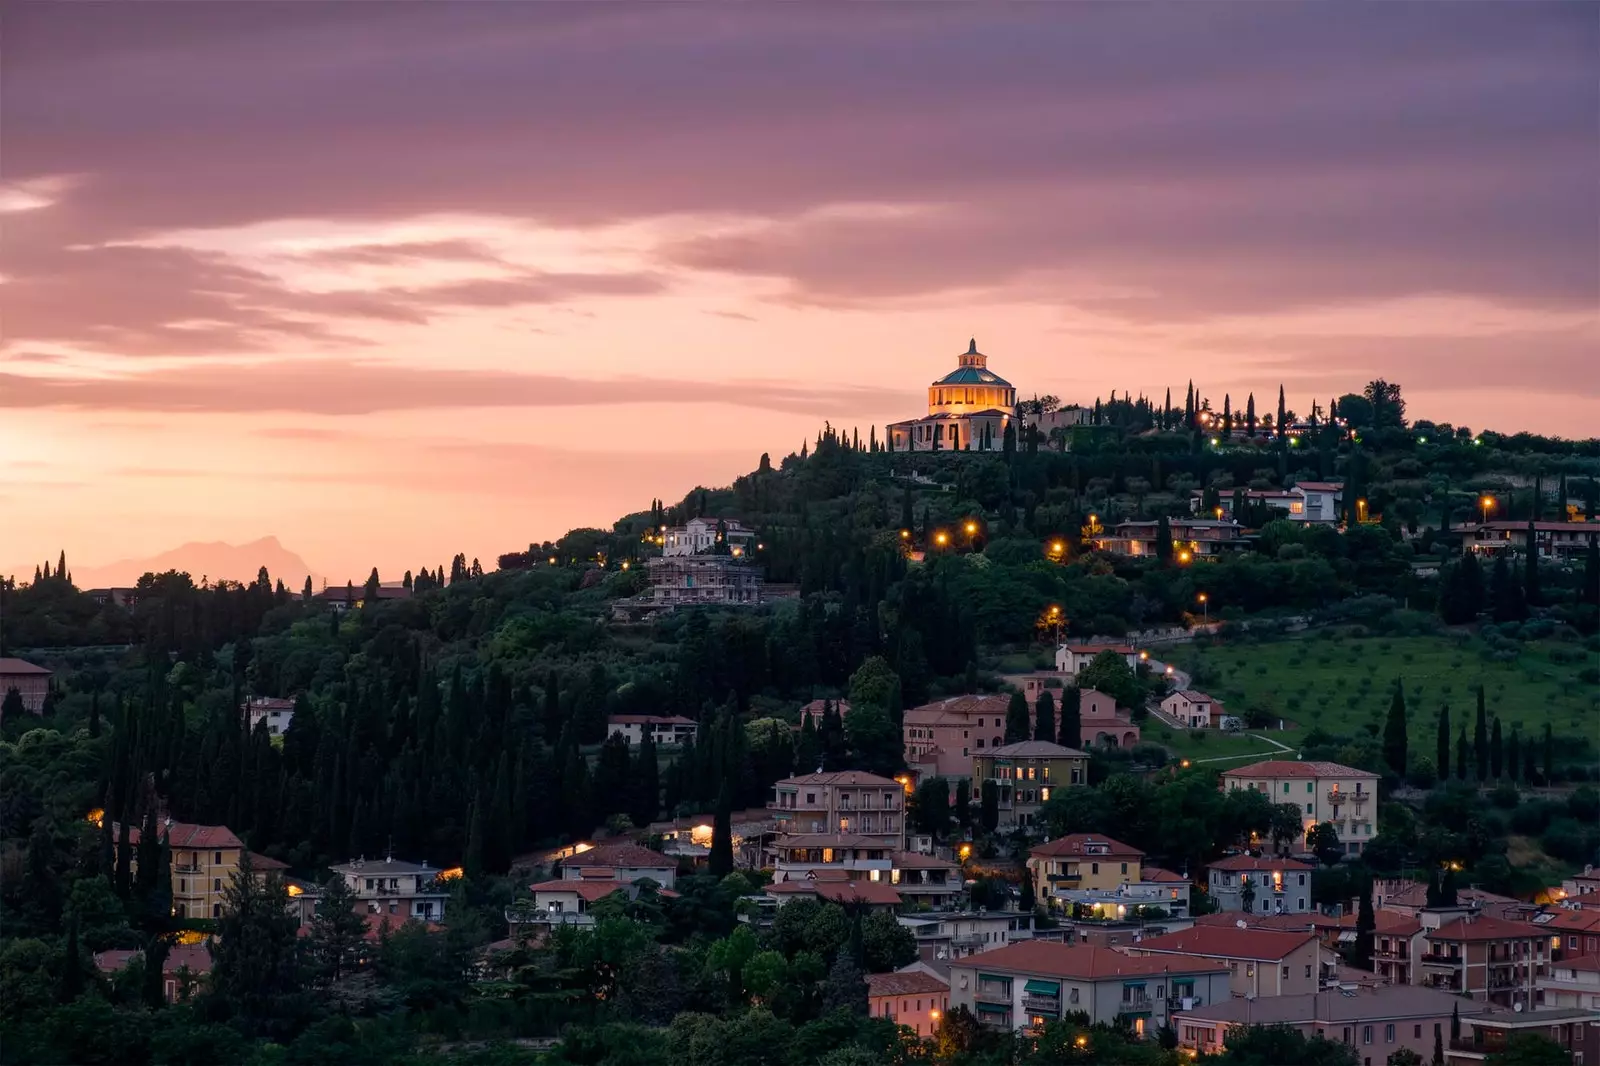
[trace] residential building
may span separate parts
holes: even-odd
[[[1161,709],[1184,727],[1194,729],[1220,727],[1222,718],[1226,712],[1222,703],[1202,692],[1187,689],[1173,692],[1160,702]]]
[[[912,970],[885,974],[871,974],[867,978],[870,1017],[885,1019],[910,1028],[920,1037],[932,1037],[943,1015],[948,1009],[949,987],[948,980],[921,970]]]
[[[1274,804],[1293,803],[1303,809],[1303,826],[1306,831],[1323,822],[1332,823],[1348,854],[1357,855],[1376,834],[1378,822],[1378,774],[1329,762],[1313,761],[1270,760],[1222,771],[1222,788],[1227,791],[1246,789],[1263,792]]]
[[[887,441],[890,451],[1002,451],[1006,431],[1015,417],[1016,389],[988,368],[986,355],[977,350],[975,338],[970,341],[968,350],[958,357],[958,368],[928,386],[927,416],[888,424]]]
[[[1593,904],[1582,907],[1563,907],[1534,916],[1532,923],[1549,938],[1551,962],[1600,957],[1600,897],[1596,897]]]
[[[999,828],[1004,829],[1033,827],[1040,809],[1051,797],[1053,790],[1069,787],[1087,785],[1089,756],[1083,752],[1045,741],[1024,741],[975,753],[972,762],[972,796],[981,796],[984,783],[994,781],[998,796]]]
[[[1086,1013],[1093,1024],[1126,1023],[1136,1035],[1152,1035],[1168,1022],[1169,1013],[1228,998],[1228,968],[1212,960],[1179,956],[1135,957],[1110,948],[1030,940],[951,962],[950,1006],[970,1009],[981,1023],[1010,1031],[1034,1028],[1073,1012]]]
[[[1600,522],[1544,522],[1534,522],[1534,541],[1540,559],[1575,559],[1586,553],[1591,538],[1600,537]],[[1478,553],[1492,555],[1509,551],[1525,555],[1528,550],[1528,523],[1524,521],[1496,521],[1481,524],[1472,530],[1469,545],[1471,550]]]
[[[1381,912],[1386,911],[1403,916],[1418,918],[1427,907],[1427,886],[1424,882],[1407,879],[1376,879],[1373,886],[1374,907]],[[1509,918],[1510,910],[1524,906],[1522,901],[1470,887],[1457,889],[1457,899],[1463,909],[1474,909],[1494,917]]]
[[[1590,955],[1552,962],[1546,975],[1537,981],[1538,1000],[1544,1007],[1585,1009],[1600,1011],[1600,956]]]
[[[653,557],[646,561],[649,588],[639,596],[618,599],[613,602],[613,619],[621,621],[634,621],[683,607],[736,607],[755,606],[766,602],[762,569],[741,557],[715,554]]]
[[[1418,979],[1420,957],[1424,949],[1423,933],[1424,928],[1418,919],[1404,917],[1388,912],[1377,911],[1375,915],[1373,970],[1378,976],[1395,985],[1422,984]],[[1355,934],[1352,926],[1348,942],[1354,944]]]
[[[1561,888],[1555,895],[1558,900],[1584,895],[1594,892],[1600,892],[1600,871],[1591,864],[1586,864],[1581,872],[1563,880]],[[1600,900],[1596,900],[1595,905],[1600,906]]]
[[[326,604],[339,611],[364,607],[366,597],[365,586],[358,586],[348,582],[343,586],[326,586],[315,597],[315,601]],[[383,583],[376,588],[376,600],[387,601],[410,599],[414,590],[399,583]]]
[[[1247,928],[1196,926],[1189,929],[1143,939],[1127,949],[1136,954],[1156,956],[1181,955],[1213,959],[1227,965],[1232,993],[1242,996],[1280,996],[1314,992],[1320,987],[1322,964],[1320,943],[1314,933],[1299,933]]]
[[[1266,507],[1281,514],[1275,517],[1287,516],[1294,502],[1303,500],[1291,491],[1240,489],[1219,489],[1215,509],[1210,512],[1209,517],[1232,520],[1240,517],[1234,514],[1236,499],[1242,492],[1247,507]],[[1205,493],[1202,489],[1191,490],[1190,505],[1191,514],[1202,516]]]
[[[1126,642],[1100,642],[1078,643],[1069,642],[1058,645],[1055,657],[1057,671],[1072,679],[1104,652],[1112,652],[1122,657],[1130,669],[1136,670],[1141,660],[1138,650]]]
[[[98,605],[103,606],[110,604],[126,609],[130,609],[137,604],[139,596],[139,589],[132,587],[109,587],[84,590],[84,595]]]
[[[684,526],[668,528],[662,532],[662,556],[667,557],[691,556],[721,553],[722,543],[726,541],[726,555],[737,558],[748,555],[756,533],[736,520],[701,517],[688,519]]]
[[[1335,482],[1300,482],[1288,490],[1293,497],[1290,501],[1286,516],[1290,521],[1331,525],[1337,525],[1341,519],[1343,483]]]
[[[1507,1007],[1518,1006],[1525,1010],[1536,1005],[1538,980],[1546,974],[1549,960],[1549,940],[1543,932],[1527,923],[1509,922],[1498,918],[1468,915],[1424,931],[1415,982]]]
[[[419,864],[396,860],[392,856],[379,860],[358,859],[329,867],[333,872],[341,877],[358,898],[357,910],[366,914],[395,916],[400,920],[442,921],[449,894],[438,879],[441,871],[425,863]],[[301,907],[302,924],[309,924],[322,894],[314,890],[295,898]]]
[[[1236,521],[1209,518],[1170,518],[1168,527],[1172,543],[1172,558],[1179,563],[1216,557],[1228,552],[1245,550],[1250,542],[1243,539],[1243,529]],[[1096,538],[1095,545],[1099,550],[1126,556],[1152,558],[1159,555],[1157,544],[1159,522],[1155,520],[1131,520],[1119,523],[1110,533]]]
[[[906,902],[937,908],[950,906],[960,898],[965,888],[960,864],[931,855],[908,851],[899,851],[892,854],[888,883],[897,890]]]
[[[1039,897],[1047,898],[1060,889],[1114,890],[1123,885],[1142,882],[1141,869],[1144,853],[1138,849],[1100,834],[1071,834],[1030,849],[1027,865]]]
[[[18,658],[0,658],[0,705],[11,691],[15,690],[20,696],[24,710],[35,715],[42,714],[48,693],[52,672],[45,668]]]
[[[958,911],[917,912],[898,916],[899,923],[910,930],[917,944],[920,957],[926,961],[942,963],[987,951],[1021,940],[1031,939],[1034,935],[1034,915],[1023,911]]]
[[[1448,1041],[1446,1048],[1446,1066],[1484,1066],[1496,1052],[1503,1050],[1511,1039],[1520,1034],[1533,1034],[1551,1040],[1568,1053],[1574,1066],[1582,1066],[1600,1060],[1600,1012],[1569,1008],[1550,1008],[1510,1012],[1483,1013],[1461,1016],[1461,1038]]]
[[[1177,1013],[1172,1022],[1180,1048],[1203,1055],[1221,1051],[1230,1029],[1277,1025],[1290,1026],[1309,1038],[1319,1036],[1355,1049],[1362,1062],[1382,1066],[1398,1049],[1412,1050],[1425,1062],[1431,1059],[1436,1037],[1447,1040],[1453,1011],[1464,1002],[1458,997],[1426,988],[1403,987],[1374,989],[1336,987],[1313,992],[1254,998],[1224,998]]]
[[[780,906],[796,898],[814,898],[850,907],[893,912],[904,902],[895,887],[884,880],[851,878],[848,871],[810,871],[802,877],[791,878],[768,885],[765,894]]]
[[[850,709],[850,704],[848,700],[840,699],[814,699],[801,707],[799,715],[801,729],[807,720],[811,720],[813,728],[820,728],[825,715],[827,706],[831,704],[842,722],[848,716]]]
[[[775,881],[803,878],[809,871],[844,870],[854,879],[887,880],[894,867],[894,854],[904,851],[904,787],[897,781],[858,770],[801,775],[776,782],[768,807],[781,835],[766,845],[767,854],[775,864]]]
[[[161,835],[168,845],[170,856],[170,877],[174,916],[180,918],[216,918],[221,916],[224,895],[246,851],[243,842],[226,827],[174,822],[169,819],[161,825]],[[286,864],[252,853],[252,866],[258,875],[287,869]],[[132,868],[137,871],[137,848],[142,836],[141,828],[129,825],[129,841],[134,853],[130,861]],[[121,825],[112,825],[113,839],[120,840]]]
[[[562,861],[560,875],[566,881],[633,883],[649,878],[663,889],[674,889],[677,870],[676,861],[657,851],[632,843],[600,844],[580,852]]]
[[[1132,722],[1132,711],[1118,706],[1112,696],[1092,688],[1079,690],[1080,743],[1087,747],[1112,747],[1131,748],[1140,741],[1141,728]]]
[[[968,694],[951,697],[904,711],[902,730],[906,761],[920,780],[930,777],[962,778],[971,776],[973,754],[1003,746],[1009,696]]]
[[[619,892],[631,899],[637,898],[642,887],[632,882],[604,880],[592,881],[559,878],[536,883],[530,886],[534,894],[533,906],[507,912],[507,920],[521,933],[536,931],[558,925],[592,926],[596,920],[588,911],[598,901]],[[660,895],[670,898],[676,895],[672,890],[660,889]]]
[[[695,739],[697,732],[697,723],[691,719],[680,716],[660,716],[636,714],[623,714],[607,716],[607,736],[621,734],[631,749],[642,743],[645,733],[649,734],[654,744],[658,746],[678,746]]]
[[[259,724],[264,722],[269,733],[274,736],[281,736],[286,733],[293,719],[296,705],[294,700],[271,697],[253,697],[246,701],[243,709],[249,731],[253,733]]]
[[[163,997],[168,1004],[187,1002],[200,990],[208,979],[213,965],[211,952],[208,943],[187,944],[179,943],[170,946],[162,963],[162,981]],[[144,952],[137,950],[115,949],[94,953],[93,960],[98,971],[109,976],[121,972],[135,959],[143,960]]]
[[[1219,860],[1208,867],[1208,892],[1222,911],[1248,911],[1261,914],[1305,913],[1311,911],[1311,894],[1314,866],[1291,858],[1272,856],[1241,854]]]

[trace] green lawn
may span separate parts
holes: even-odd
[[[1528,643],[1512,661],[1498,660],[1479,639],[1447,635],[1352,637],[1319,630],[1299,638],[1268,642],[1221,644],[1174,649],[1171,660],[1195,673],[1194,686],[1222,700],[1232,714],[1263,707],[1288,720],[1289,730],[1269,734],[1292,748],[1312,727],[1348,737],[1375,725],[1380,734],[1397,677],[1404,681],[1413,750],[1433,753],[1439,708],[1451,707],[1453,732],[1466,722],[1470,734],[1479,684],[1486,687],[1488,711],[1502,719],[1508,735],[1511,725],[1521,725],[1524,737],[1541,732],[1548,720],[1557,736],[1590,737],[1595,733],[1600,705],[1600,686],[1579,680],[1579,670],[1596,662],[1598,656],[1576,644],[1551,641]],[[1198,745],[1175,733],[1173,748],[1192,758]]]
[[[1175,729],[1152,717],[1143,724],[1142,739],[1164,745],[1178,757],[1204,761],[1219,761],[1219,769],[1253,760],[1293,757],[1253,734],[1241,733],[1222,733],[1215,730],[1191,731]],[[1272,739],[1292,749],[1298,749],[1303,730],[1272,731],[1269,735]]]

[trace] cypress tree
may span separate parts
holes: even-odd
[[[816,771],[821,765],[821,746],[815,725],[816,717],[813,713],[804,716],[795,750],[795,767],[797,773],[806,774]]]
[[[660,806],[660,789],[658,756],[651,729],[645,729],[643,734],[632,775],[632,801],[630,807],[630,816],[637,827],[643,828],[656,819]]]
[[[1245,418],[1246,433],[1249,438],[1254,439],[1256,434],[1257,420],[1253,392],[1248,394]]]
[[[1434,1034],[1434,1046],[1430,1066],[1445,1066],[1446,1062],[1443,1043],[1442,1030],[1436,1026]]]
[[[1436,765],[1439,779],[1443,781],[1450,777],[1451,748],[1450,713],[1447,705],[1441,707],[1438,722],[1436,738]]]
[[[81,995],[85,987],[83,960],[79,937],[79,917],[74,911],[68,918],[62,970],[58,984],[56,998],[58,1003],[65,1004],[71,1003]]]
[[[1459,729],[1456,745],[1456,771],[1455,775],[1458,780],[1466,780],[1469,776],[1468,766],[1470,755],[1470,750],[1465,723]]]
[[[1397,679],[1385,726],[1383,744],[1385,761],[1397,775],[1404,776],[1407,763],[1407,718],[1402,679]]]
[[[1057,735],[1054,700],[1049,691],[1042,691],[1036,702],[1035,711],[1036,717],[1034,739],[1054,743]]]
[[[1284,389],[1280,383],[1277,407],[1275,427],[1277,436],[1280,441],[1284,439],[1286,432],[1286,409]]]
[[[1222,419],[1222,430],[1224,438],[1231,437],[1233,426],[1233,418],[1231,406],[1231,395],[1225,392]]]
[[[725,778],[719,790],[715,811],[711,850],[708,862],[708,872],[719,880],[733,871],[733,861],[731,831],[732,788],[730,782]]]
[[[1064,747],[1076,750],[1081,749],[1081,689],[1074,685],[1066,688],[1063,692],[1060,715],[1059,743]]]
[[[1363,879],[1361,895],[1359,899],[1353,964],[1361,969],[1371,971],[1374,944],[1375,918],[1372,900],[1373,887],[1369,876]]]
[[[1489,768],[1488,733],[1488,719],[1486,711],[1484,686],[1480,684],[1477,695],[1477,711],[1474,729],[1474,751],[1478,781],[1487,780]]]
[[[1170,564],[1172,557],[1172,537],[1169,517],[1164,513],[1159,516],[1157,524],[1155,550],[1157,560],[1160,565],[1165,566]]]
[[[969,827],[971,822],[971,812],[970,808],[971,800],[969,779],[963,775],[958,781],[956,791],[955,803],[956,807],[955,812],[957,820],[963,830]]]
[[[1531,737],[1523,746],[1523,782],[1528,785],[1534,784],[1538,779],[1538,771],[1535,746]]]
[[[1028,703],[1021,692],[1012,693],[1008,707],[1004,738],[1006,745],[1027,740],[1031,734]]]
[[[131,834],[128,818],[131,811],[124,809],[118,829],[118,838],[116,860],[116,873],[114,886],[119,897],[125,900],[131,898],[132,884],[131,874],[132,854]]]
[[[470,809],[465,857],[463,863],[464,873],[467,878],[476,881],[484,874],[484,832],[481,822],[479,802],[475,799]]]
[[[1521,744],[1518,726],[1514,725],[1507,742],[1506,761],[1507,777],[1513,782],[1517,782],[1522,773],[1521,751]]]
[[[1504,754],[1501,720],[1495,715],[1492,725],[1490,745],[1490,768],[1492,777],[1497,780],[1502,779],[1504,766],[1503,760]]]
[[[998,825],[998,789],[994,779],[984,779],[981,788],[980,824],[985,833],[993,833]]]
[[[1547,721],[1544,725],[1543,734],[1543,765],[1544,779],[1547,784],[1555,782],[1554,768],[1555,751],[1551,724]]]
[[[1185,428],[1192,430],[1195,426],[1196,410],[1195,393],[1192,378],[1188,384],[1185,403],[1184,424]]]

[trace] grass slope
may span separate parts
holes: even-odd
[[[1268,735],[1292,748],[1312,727],[1345,736],[1381,733],[1396,678],[1404,679],[1412,751],[1433,755],[1438,711],[1445,704],[1451,708],[1453,733],[1465,722],[1470,736],[1475,715],[1477,686],[1485,685],[1490,716],[1500,716],[1507,737],[1512,725],[1520,725],[1524,738],[1540,734],[1548,721],[1557,737],[1592,737],[1600,720],[1600,690],[1579,678],[1579,671],[1596,657],[1574,644],[1550,641],[1526,643],[1514,659],[1492,651],[1477,638],[1452,635],[1398,636],[1353,636],[1321,630],[1296,639],[1201,645],[1175,652],[1173,657],[1194,675],[1194,685],[1223,701],[1232,714],[1261,706],[1288,720],[1289,729]],[[1204,744],[1186,743],[1179,733],[1173,747],[1192,758]],[[1232,754],[1219,746],[1212,754]]]

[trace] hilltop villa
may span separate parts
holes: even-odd
[[[979,351],[973,338],[967,351],[959,356],[957,369],[930,384],[928,391],[928,414],[924,417],[893,423],[887,427],[890,451],[982,450],[1002,451],[1005,432],[1014,417],[1017,400],[1015,387],[987,368],[987,356]]]

